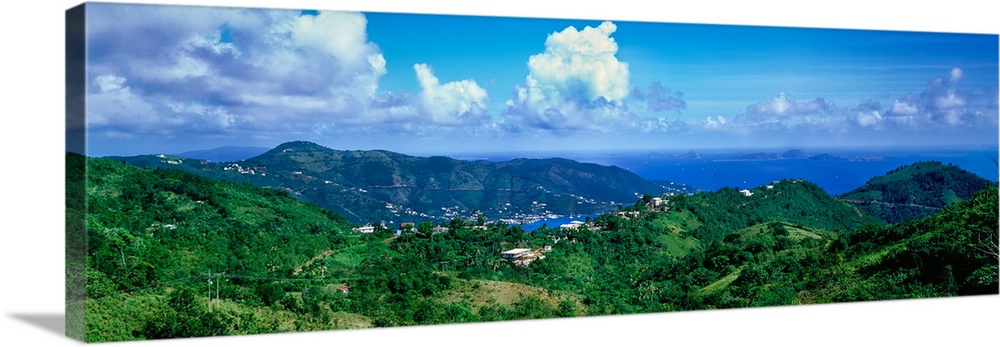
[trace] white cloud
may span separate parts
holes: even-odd
[[[101,75],[94,78],[91,83],[96,91],[89,94],[86,105],[87,113],[86,122],[88,126],[105,126],[117,129],[124,127],[135,128],[146,130],[152,124],[158,122],[158,114],[153,105],[146,101],[134,92],[127,84],[128,80],[122,76],[114,75]]]
[[[988,117],[987,114],[996,114],[995,102],[991,101],[989,94],[984,98],[973,92],[959,89],[958,85],[965,76],[965,72],[960,67],[953,67],[947,77],[937,77],[932,79],[920,93],[910,93],[895,100],[885,116],[896,123],[903,124],[913,127],[934,128],[965,126],[963,127],[992,126],[997,123],[996,117]],[[982,102],[978,102],[976,98],[983,98]]]
[[[593,100],[603,98],[609,101],[620,101],[629,94],[629,77],[628,64],[618,60],[615,56],[618,50],[618,44],[609,36],[618,29],[612,22],[604,22],[596,28],[587,26],[580,32],[573,27],[569,27],[560,32],[550,34],[545,43],[545,52],[531,56],[528,62],[530,77],[536,81],[545,95],[553,98],[582,96],[585,100]]]
[[[367,35],[366,31],[367,21],[365,17],[359,13],[337,12],[322,12],[317,15],[309,15],[299,16],[294,19],[291,32],[291,36],[295,44],[301,47],[308,47],[317,49],[326,54],[334,57],[340,65],[350,68],[360,68],[365,64],[369,64],[368,57],[372,55],[378,55],[367,41]]]
[[[894,116],[912,117],[918,114],[919,110],[918,106],[910,102],[903,100],[896,99],[893,103],[889,111],[889,115]]]
[[[950,76],[949,81],[951,84],[955,84],[959,83],[964,75],[964,73],[962,69],[958,67],[953,67],[950,73]]]
[[[704,123],[706,127],[711,128],[717,128],[723,126],[727,123],[727,119],[724,117],[720,115],[719,115],[714,119],[711,117],[706,117],[705,121]]]
[[[515,87],[514,98],[506,102],[505,125],[512,130],[523,127],[553,130],[591,130],[606,131],[612,128],[624,126],[637,126],[638,118],[626,108],[623,102],[630,92],[628,64],[617,59],[618,43],[609,36],[617,30],[616,24],[606,21],[595,28],[588,26],[579,31],[573,26],[549,35],[545,42],[545,51],[531,56],[528,61],[529,73],[523,85]]]
[[[96,78],[88,97],[92,127],[114,127],[121,131],[179,133],[194,131],[272,130],[309,132],[318,124],[337,122],[354,124],[377,123],[405,108],[379,110],[378,82],[387,72],[385,58],[377,45],[367,40],[367,20],[361,13],[321,12],[316,15],[303,15],[298,11],[211,7],[114,4],[95,4],[88,8],[88,69]],[[118,119],[123,111],[116,105],[127,105],[144,116],[128,120]],[[194,110],[192,105],[214,105],[202,111]]]
[[[431,115],[433,124],[454,125],[476,123],[488,118],[485,107],[489,98],[488,93],[473,80],[465,80],[446,83],[442,85],[429,66],[425,64],[414,64],[417,79],[422,89],[420,96],[423,107]]]
[[[967,100],[963,97],[958,96],[955,90],[949,90],[943,95],[941,95],[934,98],[934,105],[937,109],[942,110],[950,110],[965,107],[967,104]]]
[[[98,88],[98,91],[102,93],[106,93],[118,91],[122,90],[126,88],[124,85],[127,80],[123,77],[115,75],[102,75],[95,78],[95,83]]]
[[[787,119],[793,117],[799,117],[817,114],[835,109],[835,105],[833,103],[820,98],[804,102],[798,102],[794,99],[789,98],[783,91],[778,94],[773,96],[771,100],[767,101],[761,101],[754,105],[751,105],[746,108],[745,116],[751,119],[758,120],[778,120]]]
[[[855,119],[856,124],[861,127],[873,127],[878,125],[882,119],[881,114],[877,111],[869,111],[865,112],[863,111],[858,113],[857,117]]]
[[[204,133],[217,133],[223,130],[236,126],[238,122],[238,117],[222,107],[207,105],[199,103],[170,103],[165,106],[177,115],[184,115],[183,119],[191,123],[189,130]]]

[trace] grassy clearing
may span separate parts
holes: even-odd
[[[698,295],[710,295],[729,286],[729,285],[739,277],[742,271],[742,268],[739,268],[722,278],[699,290]]]
[[[487,280],[472,280],[454,279],[453,288],[442,294],[441,303],[448,304],[464,301],[470,303],[474,313],[478,313],[479,308],[488,304],[498,304],[510,307],[524,297],[533,296],[538,298],[547,306],[553,309],[557,308],[560,301],[568,300],[575,302],[579,315],[583,315],[584,306],[581,301],[583,296],[567,293],[554,292],[531,286],[517,283]]]
[[[702,225],[702,224],[690,211],[683,211],[681,212],[673,212],[663,213],[656,219],[652,221],[654,227],[660,230],[667,231],[673,234],[679,234],[684,231],[694,229]]]
[[[697,239],[687,237],[683,237],[677,234],[664,234],[659,236],[658,239],[666,245],[666,253],[675,258],[679,259],[691,253],[691,252],[699,248],[699,243]]]

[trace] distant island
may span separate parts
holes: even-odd
[[[663,153],[655,152],[650,153],[647,157],[650,159],[699,159],[702,157],[698,153],[692,150],[686,153],[680,154],[667,154]]]
[[[884,160],[884,156],[878,155],[852,156],[844,156],[834,155],[827,153],[812,155],[797,149],[793,149],[782,153],[771,153],[761,152],[741,155],[730,158],[721,158],[713,160],[715,161],[765,161],[795,159],[804,159],[820,161],[879,161]]]
[[[850,157],[836,156],[829,154],[826,153],[814,156],[808,158],[811,160],[824,161],[880,161],[884,160],[884,156],[876,155],[856,156]]]

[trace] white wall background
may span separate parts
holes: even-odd
[[[1000,308],[1000,296],[826,305],[772,309],[753,309],[461,325],[159,341],[129,344],[143,346],[202,346],[235,343],[245,346],[294,345],[380,346],[387,345],[504,345],[511,340],[549,346],[581,345],[585,346],[651,342],[656,345],[720,344],[823,345],[961,345],[996,340],[996,318]],[[62,327],[39,325],[35,321],[58,322],[63,310],[63,84],[64,10],[79,4],[75,1],[19,2],[3,7],[0,35],[0,108],[0,184],[2,191],[0,214],[0,252],[2,300],[0,346],[76,344],[62,335]],[[350,10],[653,21],[986,33],[1000,34],[1000,21],[985,2],[968,0],[888,2],[850,0],[809,2],[795,1],[695,1],[682,5],[637,0],[589,1],[543,6],[539,0],[469,1],[426,0],[422,1],[231,1],[211,0],[207,1],[154,1],[163,4],[186,4]]]

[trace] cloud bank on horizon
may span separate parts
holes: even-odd
[[[865,76],[848,74],[843,78],[858,80],[852,85],[829,90],[830,95],[852,90],[850,97],[827,97],[819,84],[811,94],[792,84],[789,89],[765,90],[727,74],[697,76],[721,81],[711,97],[685,88],[670,60],[648,59],[635,51],[648,50],[669,55],[673,41],[683,44],[694,41],[652,32],[644,42],[631,33],[627,45],[614,36],[630,24],[607,21],[592,25],[555,27],[547,20],[532,22],[539,27],[537,41],[520,43],[469,43],[499,46],[521,44],[539,48],[535,54],[522,57],[523,79],[512,86],[472,79],[442,80],[436,73],[453,67],[416,62],[410,71],[388,71],[387,62],[397,57],[392,42],[373,42],[368,35],[369,18],[364,13],[113,4],[88,4],[86,104],[89,144],[96,151],[108,151],[127,143],[134,147],[269,144],[304,139],[346,147],[431,143],[441,149],[470,146],[470,141],[486,148],[513,141],[530,142],[553,148],[578,148],[580,139],[604,139],[622,147],[693,147],[775,142],[802,145],[894,141],[913,144],[930,139],[942,143],[968,141],[996,143],[998,124],[996,36],[973,42],[977,49],[986,49],[985,59],[956,57],[928,63],[940,74],[921,76],[929,69],[913,69],[924,84],[881,90],[866,87]],[[704,46],[704,70],[733,68],[756,58],[748,54],[736,60],[711,59],[714,47]],[[730,88],[741,88],[739,94],[757,95],[756,102],[709,107],[704,100],[724,98]],[[411,90],[386,90],[382,86],[386,78],[411,84]],[[427,50],[435,49],[435,37],[427,37]],[[972,68],[976,79],[972,86],[965,85]],[[652,66],[667,67],[662,78]],[[794,64],[811,65],[809,55]],[[468,60],[496,58],[469,55]],[[422,52],[397,53],[418,57]],[[503,28],[469,28],[495,31]],[[958,42],[969,38],[956,34]],[[920,64],[909,59],[902,64]]]

